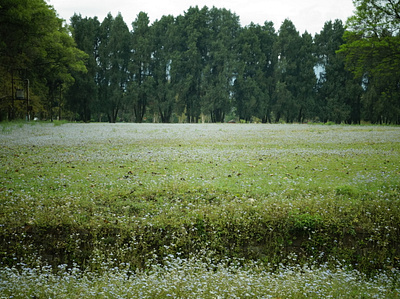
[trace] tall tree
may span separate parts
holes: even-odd
[[[55,95],[59,88],[62,89],[62,85],[67,88],[74,82],[74,78],[72,76],[72,72],[87,72],[84,62],[87,58],[86,53],[77,49],[74,41],[71,37],[68,29],[59,20],[58,28],[44,38],[44,51],[42,56],[35,60],[36,69],[41,73],[48,89],[48,96],[47,103],[49,103],[48,116],[53,121],[53,109],[55,104],[56,95]],[[61,115],[61,106],[62,108],[61,98],[57,98],[58,104],[56,109],[60,118]]]
[[[264,101],[263,106],[259,111],[257,116],[261,119],[263,123],[272,121],[272,102],[275,91],[275,81],[274,72],[277,59],[274,55],[274,46],[277,38],[277,34],[274,27],[274,23],[266,21],[259,35],[260,45],[262,52],[265,56],[265,63],[263,63],[263,71],[264,77],[263,81],[264,95]]]
[[[315,105],[315,89],[317,82],[316,74],[314,70],[316,62],[316,59],[314,55],[314,50],[313,37],[308,33],[306,32],[302,34],[301,45],[299,49],[298,58],[298,70],[297,95],[297,100],[299,108],[297,115],[297,122],[301,123],[308,119],[312,118],[315,114],[315,111],[312,110]]]
[[[111,93],[109,101],[110,105],[109,114],[114,113],[111,116],[111,122],[115,122],[118,115],[118,112],[126,106],[129,77],[129,66],[131,59],[131,36],[128,28],[121,14],[118,14],[113,23],[110,32],[110,52],[111,56],[110,83]]]
[[[278,59],[275,70],[276,86],[276,90],[274,101],[274,112],[277,122],[282,117],[286,117],[286,122],[290,122],[294,121],[300,108],[299,104],[296,100],[297,93],[299,69],[298,66],[298,52],[301,46],[301,38],[293,23],[290,20],[286,19],[282,24],[279,30],[279,34],[274,48],[275,54]]]
[[[98,117],[101,122],[103,115],[106,115],[109,122],[113,122],[113,118],[114,112],[110,106],[109,99],[112,93],[111,90],[111,80],[110,75],[111,63],[110,42],[110,38],[111,28],[114,21],[113,17],[110,12],[101,23],[99,30],[99,40],[98,55],[99,55],[97,60],[98,68],[96,79],[98,88],[98,97],[96,106],[100,108],[100,112]]]
[[[150,23],[148,15],[144,12],[140,12],[135,20],[132,24],[133,29],[132,34],[133,55],[130,66],[131,77],[132,76],[129,88],[129,97],[132,104],[136,122],[142,122],[147,108],[153,92],[153,79],[150,72],[151,68],[152,42]]]
[[[226,113],[231,111],[232,107],[231,98],[233,77],[236,66],[236,46],[235,42],[240,29],[239,19],[236,15],[225,9],[218,9],[214,7],[208,12],[209,20],[209,39],[207,43],[208,48],[203,75],[204,95],[201,102],[203,114],[210,114],[211,122],[223,122]]]
[[[374,118],[369,115],[370,120],[375,119],[380,121],[400,123],[400,104],[398,100],[400,93],[399,87],[400,77],[400,0],[355,0],[354,3],[356,7],[355,15],[349,18],[346,23],[348,30],[344,33],[345,44],[341,46],[339,53],[344,54],[346,65],[358,78],[363,78],[367,88],[366,95],[369,113],[374,110],[381,115]],[[372,109],[375,104],[384,108]],[[390,84],[382,84],[382,82],[390,82]]]
[[[170,122],[175,104],[175,95],[173,91],[173,86],[171,80],[171,69],[175,48],[174,44],[175,40],[175,20],[173,16],[169,15],[170,16],[163,16],[160,20],[155,22],[152,26],[153,50],[153,57],[151,65],[151,71],[154,81],[154,113],[158,113],[161,119],[161,122],[166,123]]]
[[[347,21],[347,30],[344,36],[346,44],[342,45],[340,52],[345,54],[347,66],[359,77],[363,76],[366,72],[380,75],[389,76],[400,73],[399,67],[400,61],[400,37],[399,33],[400,27],[400,0],[355,0],[354,3],[356,7],[355,15],[351,17]]]
[[[120,13],[115,19],[109,14],[101,24],[99,31],[99,57],[98,61],[99,67],[98,72],[99,96],[99,103],[107,117],[109,122],[114,123],[117,121],[118,114],[125,104],[129,77],[128,68],[130,60],[130,47],[131,43],[129,30]]]
[[[66,96],[68,107],[74,113],[78,120],[86,122],[90,121],[92,109],[94,109],[97,113],[100,108],[96,107],[97,93],[96,77],[97,73],[97,64],[99,40],[99,33],[100,23],[97,18],[84,18],[80,15],[75,14],[71,19],[72,35],[76,42],[79,49],[85,52],[89,56],[86,63],[87,73],[74,72],[73,76],[75,80],[74,84],[70,87]]]
[[[184,16],[177,16],[176,21],[178,38],[177,43],[177,54],[173,62],[172,71],[173,80],[176,80],[176,93],[178,104],[178,113],[185,113],[187,122],[198,122],[201,111],[201,105],[200,100],[204,93],[202,82],[202,76],[208,51],[207,45],[209,36],[208,21],[208,9],[206,6],[201,9],[197,7],[191,7],[185,12]]]
[[[319,119],[323,121],[333,121],[337,123],[345,122],[352,123],[359,123],[361,118],[361,109],[360,102],[362,93],[361,80],[354,79],[353,73],[345,69],[344,59],[341,55],[337,55],[336,52],[344,42],[343,37],[345,30],[342,21],[336,19],[334,22],[330,21],[326,22],[320,33],[315,36],[316,53],[318,61],[317,68],[320,72],[318,80],[317,96],[318,95],[316,106]]]
[[[267,82],[263,72],[266,66],[267,61],[266,56],[261,47],[261,42],[259,37],[262,29],[260,25],[252,24],[242,29],[237,41],[238,45],[239,64],[234,85],[234,90],[237,113],[240,119],[250,121],[252,116],[263,116],[265,109],[265,98],[269,95],[265,93],[266,90],[264,84]]]
[[[86,71],[84,63],[86,56],[83,52],[77,49],[68,29],[62,20],[58,18],[54,9],[42,0],[4,0],[0,5],[0,76],[4,82],[10,82],[10,84],[2,84],[1,91],[1,98],[6,98],[16,91],[9,89],[13,82],[30,80],[30,105],[34,107],[34,112],[41,113],[46,117],[52,118],[55,90],[62,81],[66,87],[73,82],[71,71]],[[8,116],[10,120],[16,116],[16,106],[14,102],[8,102]],[[20,72],[17,70],[25,70]]]
[[[281,25],[275,48],[275,54],[278,59],[276,66],[275,73],[277,91],[274,100],[275,104],[274,111],[277,122],[284,115],[286,122],[291,122],[295,121],[302,122],[311,113],[308,108],[312,107],[313,95],[313,89],[316,84],[316,77],[314,72],[315,60],[313,56],[313,43],[311,35],[306,32],[300,36],[294,25],[290,20],[286,19]]]

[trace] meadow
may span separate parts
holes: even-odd
[[[399,298],[400,230],[400,126],[373,126],[256,124],[81,124],[80,123],[0,123],[0,237],[2,241],[0,259],[0,297],[73,298],[77,297],[130,298],[246,298]]]

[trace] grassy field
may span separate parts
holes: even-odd
[[[173,297],[210,298],[246,297],[271,298],[325,298],[399,297],[400,231],[400,128],[385,126],[266,125],[256,124],[124,124],[13,123],[0,125],[0,238],[4,240],[0,252],[0,294],[43,297],[73,297],[75,293],[86,297],[123,298],[132,297],[155,298]]]

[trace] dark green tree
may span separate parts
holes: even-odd
[[[281,24],[278,37],[274,47],[275,56],[278,59],[275,68],[276,92],[274,98],[274,109],[275,121],[279,121],[281,117],[285,117],[286,122],[293,122],[296,118],[297,114],[300,109],[300,106],[297,100],[298,88],[299,85],[298,78],[300,70],[299,67],[298,52],[302,43],[301,38],[293,23],[287,19]]]
[[[236,46],[235,42],[239,33],[240,28],[239,19],[236,15],[225,9],[218,9],[214,7],[208,12],[209,24],[209,40],[207,44],[208,51],[203,72],[203,78],[204,94],[201,102],[203,114],[209,114],[212,122],[223,122],[226,114],[232,110],[231,96],[232,92],[232,84],[235,71],[237,58],[236,55]]]
[[[73,82],[72,71],[86,72],[84,61],[86,57],[85,53],[77,49],[68,29],[63,20],[59,19],[54,9],[42,0],[3,0],[0,6],[0,76],[3,82],[7,82],[0,87],[1,97],[5,99],[8,118],[12,119],[17,116],[22,117],[27,114],[28,108],[24,107],[25,112],[16,111],[18,107],[14,101],[6,101],[15,91],[10,88],[14,82],[30,80],[30,101],[29,105],[33,107],[32,113],[41,113],[43,117],[53,119],[53,108],[56,99],[55,95],[62,81],[65,89]],[[57,106],[60,113],[61,102]]]
[[[113,24],[114,19],[110,12],[106,17],[101,23],[99,30],[99,40],[97,64],[98,67],[97,72],[96,80],[98,88],[98,97],[95,106],[99,108],[98,118],[101,122],[103,119],[104,114],[109,122],[113,122],[114,111],[112,106],[110,105],[109,100],[112,94],[111,87],[110,68],[111,70],[111,57],[112,53],[110,53],[110,36],[111,28]]]
[[[129,78],[128,67],[130,62],[131,52],[131,37],[127,26],[120,14],[114,19],[110,13],[101,23],[99,31],[99,46],[98,71],[97,75],[99,90],[99,100],[98,104],[102,109],[103,113],[107,116],[108,121],[112,123],[116,122],[120,110],[123,109],[126,103],[126,96]]]
[[[400,0],[355,0],[354,2],[356,9],[355,14],[347,20],[347,30],[344,34],[345,45],[344,43],[338,52],[344,56],[345,62],[348,69],[353,72],[356,77],[364,80],[366,89],[366,93],[363,99],[367,119],[373,121],[393,123],[400,123],[400,104],[398,100],[400,93],[399,87],[400,77]]]
[[[317,82],[316,74],[314,69],[316,64],[316,59],[314,55],[314,50],[313,37],[308,33],[306,32],[302,34],[301,45],[299,49],[298,56],[298,80],[296,89],[297,93],[296,95],[299,108],[296,121],[300,123],[305,121],[314,117],[315,113],[313,107],[315,107],[315,89]]]
[[[135,20],[132,24],[133,30],[131,34],[132,36],[132,46],[133,52],[130,65],[131,81],[129,85],[129,100],[133,108],[136,123],[137,122],[142,122],[147,110],[149,102],[154,94],[154,90],[153,89],[154,83],[151,72],[152,44],[151,28],[149,25],[150,21],[148,16],[145,12],[140,12]]]
[[[154,97],[153,108],[154,112],[160,116],[162,123],[170,123],[175,104],[175,96],[173,86],[171,80],[171,73],[172,61],[174,56],[175,46],[175,20],[173,16],[169,15],[170,16],[164,16],[152,25],[152,34],[153,50],[151,66],[151,72],[154,82]]]
[[[266,56],[261,47],[261,42],[259,37],[262,30],[260,25],[251,24],[242,29],[237,40],[238,46],[238,58],[239,62],[236,76],[234,84],[234,91],[236,108],[239,118],[249,122],[253,116],[262,117],[266,110],[266,98],[268,97],[265,86],[267,80],[263,72],[268,62]]]
[[[400,124],[400,76],[393,75],[392,77],[384,76],[384,81],[382,77],[370,75],[364,77],[364,81],[366,88],[365,92],[362,97],[361,100],[363,111],[363,119],[372,123],[385,124]]]
[[[274,72],[277,61],[276,57],[274,55],[274,45],[277,38],[277,34],[275,30],[273,22],[265,22],[259,33],[260,44],[262,52],[265,56],[265,63],[263,63],[263,84],[264,100],[263,105],[258,112],[257,116],[261,119],[263,123],[268,122],[272,122],[272,100],[274,96],[275,90],[275,81]]]
[[[86,63],[87,73],[74,72],[73,75],[75,81],[73,85],[70,87],[66,96],[68,108],[72,111],[77,119],[86,122],[91,121],[91,113],[93,109],[97,114],[100,110],[96,103],[98,95],[96,82],[97,68],[97,64],[99,40],[99,33],[100,23],[97,18],[84,18],[80,15],[75,14],[71,19],[72,35],[76,42],[79,49],[85,52],[89,56]]]
[[[61,20],[59,22],[58,29],[53,31],[53,34],[49,34],[44,40],[44,55],[40,57],[35,61],[36,69],[45,81],[48,89],[48,96],[47,103],[50,103],[48,110],[48,118],[53,121],[53,109],[56,105],[56,112],[61,119],[61,110],[63,106],[62,97],[57,98],[58,103],[55,103],[56,98],[56,94],[63,85],[66,90],[74,81],[72,74],[78,72],[83,73],[87,72],[84,62],[87,58],[86,53],[77,49],[74,40],[71,38],[69,30],[64,26],[63,26]]]
[[[344,26],[340,20],[335,20],[334,22],[330,21],[326,22],[320,33],[315,36],[315,40],[317,61],[317,68],[320,72],[318,82],[316,107],[318,108],[316,112],[320,120],[324,122],[331,121],[338,123],[344,122],[353,123],[359,123],[361,119],[361,106],[360,102],[362,93],[361,80],[354,79],[353,73],[345,69],[344,59],[341,55],[337,55],[336,52],[343,43]]]
[[[177,110],[178,114],[185,113],[187,122],[198,122],[201,112],[201,98],[204,94],[204,89],[202,77],[208,54],[209,30],[208,23],[208,8],[204,6],[201,10],[197,7],[190,7],[184,15],[176,17],[177,35],[177,51],[172,64],[171,76],[174,83],[177,101]]]
[[[277,60],[275,67],[276,92],[274,99],[274,110],[275,120],[278,121],[281,117],[285,117],[285,122],[291,122],[295,121],[302,122],[313,113],[309,110],[313,105],[313,91],[316,84],[316,77],[314,72],[315,60],[313,53],[313,41],[311,35],[306,32],[300,36],[294,25],[290,20],[286,19],[282,24],[280,28],[278,37],[274,49]]]
[[[115,122],[119,111],[125,108],[127,103],[127,96],[129,77],[129,66],[131,59],[131,35],[127,26],[123,19],[121,14],[117,14],[110,31],[110,51],[111,57],[110,82],[111,94],[109,100],[110,105],[109,108],[109,117],[111,122]]]

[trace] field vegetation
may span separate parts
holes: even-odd
[[[0,254],[0,293],[3,298],[14,297],[60,298],[81,297],[126,298],[131,297],[154,298],[176,297],[185,298],[272,298],[276,297],[287,298],[398,298],[400,291],[399,273],[400,249],[400,128],[395,126],[219,124],[137,124],[7,123],[0,126],[0,236],[2,243]]]

